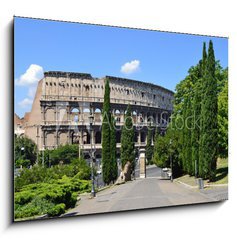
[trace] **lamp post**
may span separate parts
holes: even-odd
[[[171,172],[171,176],[170,179],[172,183],[173,181],[173,165],[172,158],[171,149],[172,141],[170,138],[170,160]]]
[[[96,197],[96,194],[94,184],[94,171],[93,169],[94,155],[92,143],[92,127],[94,119],[94,117],[92,113],[92,108],[90,108],[89,124],[90,137],[91,151],[90,149],[91,153],[90,155],[91,159],[91,176],[92,186],[91,193],[91,197]]]

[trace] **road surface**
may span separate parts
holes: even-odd
[[[212,194],[206,194],[197,190],[190,189],[176,182],[171,183],[171,180],[163,180],[159,179],[161,170],[154,166],[147,168],[147,178],[143,179],[136,178],[136,180],[130,181],[124,184],[114,186],[97,193],[96,198],[90,199],[89,195],[82,195],[78,206],[67,212],[64,216],[82,215],[89,214],[130,210],[160,207],[189,204],[210,202],[217,201]]]

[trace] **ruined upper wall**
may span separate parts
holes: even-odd
[[[173,92],[169,90],[157,85],[134,80],[107,76],[104,78],[93,78],[90,74],[84,73],[60,72],[45,72],[42,87],[42,96],[41,100],[60,101],[80,101],[103,102],[105,80],[107,77],[110,81],[111,97],[111,103],[116,103],[138,105],[150,106],[172,110]]]

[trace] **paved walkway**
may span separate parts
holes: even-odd
[[[111,187],[98,193],[95,199],[90,199],[88,195],[81,196],[81,200],[79,201],[79,205],[73,209],[67,212],[64,216],[82,215],[89,214],[129,210],[151,208],[169,206],[180,205],[209,202],[218,201],[212,194],[207,194],[204,192],[187,188],[180,184],[174,182],[172,183],[168,180],[161,180],[155,177],[151,177],[153,178],[139,179],[128,182],[124,184]]]

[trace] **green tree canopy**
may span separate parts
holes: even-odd
[[[15,158],[15,165],[18,167],[22,165],[24,167],[30,167],[28,166],[33,165],[36,163],[37,155],[37,147],[35,143],[30,139],[26,137],[20,136],[21,137],[15,136],[14,152]]]

